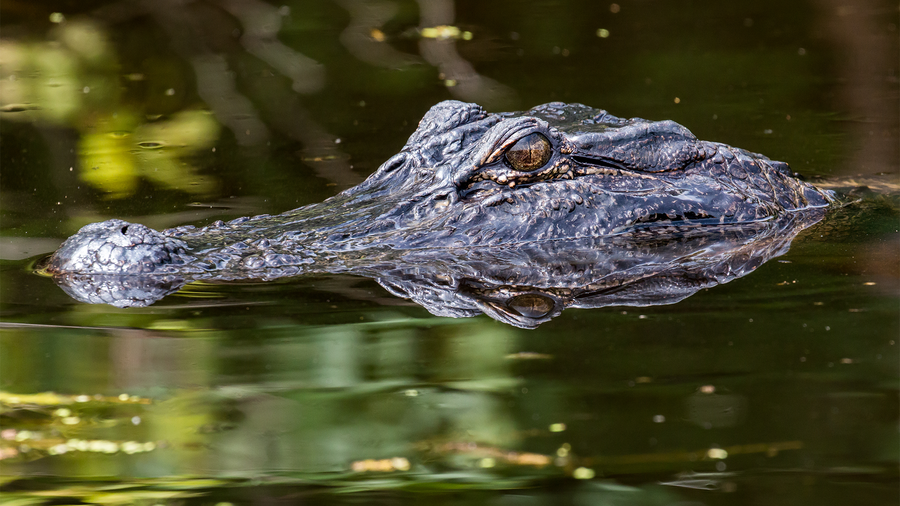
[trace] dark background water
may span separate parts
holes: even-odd
[[[898,5],[891,1],[721,2],[364,2],[4,2],[0,22],[0,390],[0,467],[5,495],[29,503],[61,498],[105,503],[408,502],[535,504],[897,504],[900,305],[898,297]],[[676,120],[704,139],[721,141],[787,161],[800,173],[848,188],[864,184],[874,189],[797,237],[789,253],[745,277],[668,306],[570,310],[534,331],[515,329],[482,316],[469,319],[438,318],[367,279],[322,275],[272,283],[194,284],[148,308],[124,310],[75,302],[31,266],[84,224],[116,216],[160,228],[285,210],[321,200],[361,181],[401,147],[427,108],[447,98],[479,102],[491,111],[519,110],[550,101],[582,102],[621,116]]]

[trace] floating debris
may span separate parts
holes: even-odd
[[[508,360],[549,360],[554,358],[554,356],[550,354],[541,353],[535,352],[517,352],[519,353],[507,354],[504,358]]]
[[[353,472],[384,472],[407,471],[411,468],[408,458],[400,457],[385,459],[368,459],[352,462],[350,467]]]
[[[441,25],[439,26],[422,28],[420,31],[420,36],[424,38],[439,39],[441,40],[452,39],[472,40],[473,34],[468,31],[461,31],[458,27],[446,25]]]
[[[549,431],[552,432],[556,433],[560,432],[564,432],[567,428],[565,423],[554,423],[549,426]]]
[[[575,479],[586,480],[591,479],[595,477],[595,471],[589,468],[583,467],[579,467],[574,470],[572,475]]]

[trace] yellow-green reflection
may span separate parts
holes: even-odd
[[[58,126],[74,128],[80,136],[78,153],[80,178],[112,199],[134,195],[142,179],[161,186],[197,195],[209,195],[217,186],[215,180],[199,175],[188,158],[213,147],[221,128],[209,113],[199,110],[184,110],[151,122],[147,118],[159,118],[137,110],[146,106],[130,106],[123,102],[122,79],[118,72],[119,64],[103,29],[96,23],[86,20],[64,21],[51,31],[46,42],[34,43],[10,40],[0,41],[0,117],[5,120],[33,123],[39,126]]]
[[[100,121],[94,131],[83,135],[80,144],[81,178],[93,186],[104,191],[111,198],[120,198],[133,194],[142,177],[163,186],[195,194],[208,194],[216,188],[215,181],[197,174],[195,169],[183,158],[212,147],[218,136],[219,126],[209,113],[202,111],[185,111],[174,115],[169,119],[140,125],[135,115],[119,114],[107,121]]]

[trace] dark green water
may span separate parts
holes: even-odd
[[[152,2],[3,2],[0,49],[0,487],[12,504],[420,503],[529,505],[534,504],[896,504],[898,496],[900,344],[900,214],[898,210],[898,8],[892,1],[726,2],[369,2],[347,0],[330,2],[198,2],[183,6]],[[740,279],[666,306],[571,310],[530,332],[482,317],[442,319],[387,292],[372,280],[345,276],[310,277],[267,283],[193,284],[145,309],[124,309],[74,302],[49,279],[32,273],[32,264],[84,224],[117,216],[157,228],[282,211],[325,198],[362,180],[399,149],[429,106],[448,98],[479,102],[491,111],[518,110],[554,100],[586,103],[617,115],[676,120],[704,139],[724,142],[786,161],[807,177],[861,182],[873,188],[798,236],[789,252]],[[426,27],[442,26],[447,39],[433,39]]]

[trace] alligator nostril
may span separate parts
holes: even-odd
[[[126,234],[128,229],[128,225],[126,225],[121,228],[120,232],[124,235]]]

